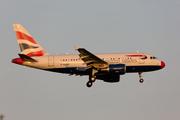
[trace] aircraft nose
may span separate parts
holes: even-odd
[[[161,63],[161,69],[165,67],[165,64],[162,60]]]

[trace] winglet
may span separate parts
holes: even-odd
[[[74,46],[75,47],[75,51],[77,51],[79,48],[80,47]]]

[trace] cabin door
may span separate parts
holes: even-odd
[[[54,65],[54,56],[48,56],[48,65],[49,67],[53,67]]]
[[[144,64],[145,63],[144,54],[143,55],[139,55],[139,64]]]

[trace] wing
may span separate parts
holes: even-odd
[[[73,46],[77,49],[75,50],[78,50],[80,54],[79,55],[80,57],[84,62],[87,66],[86,70],[87,69],[96,68],[96,69],[105,68],[108,66],[108,63],[103,60],[90,52],[83,48],[79,48],[75,46]]]

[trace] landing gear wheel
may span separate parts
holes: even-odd
[[[145,82],[144,81],[142,78],[138,81],[141,83]]]
[[[139,78],[140,78],[139,82],[142,83],[145,81],[141,78],[142,76],[142,72],[137,73],[139,74]]]
[[[92,86],[92,82],[90,81],[88,81],[86,85],[88,86],[86,87],[91,87]]]
[[[89,81],[94,82],[95,82],[96,78],[93,76],[89,76]]]

